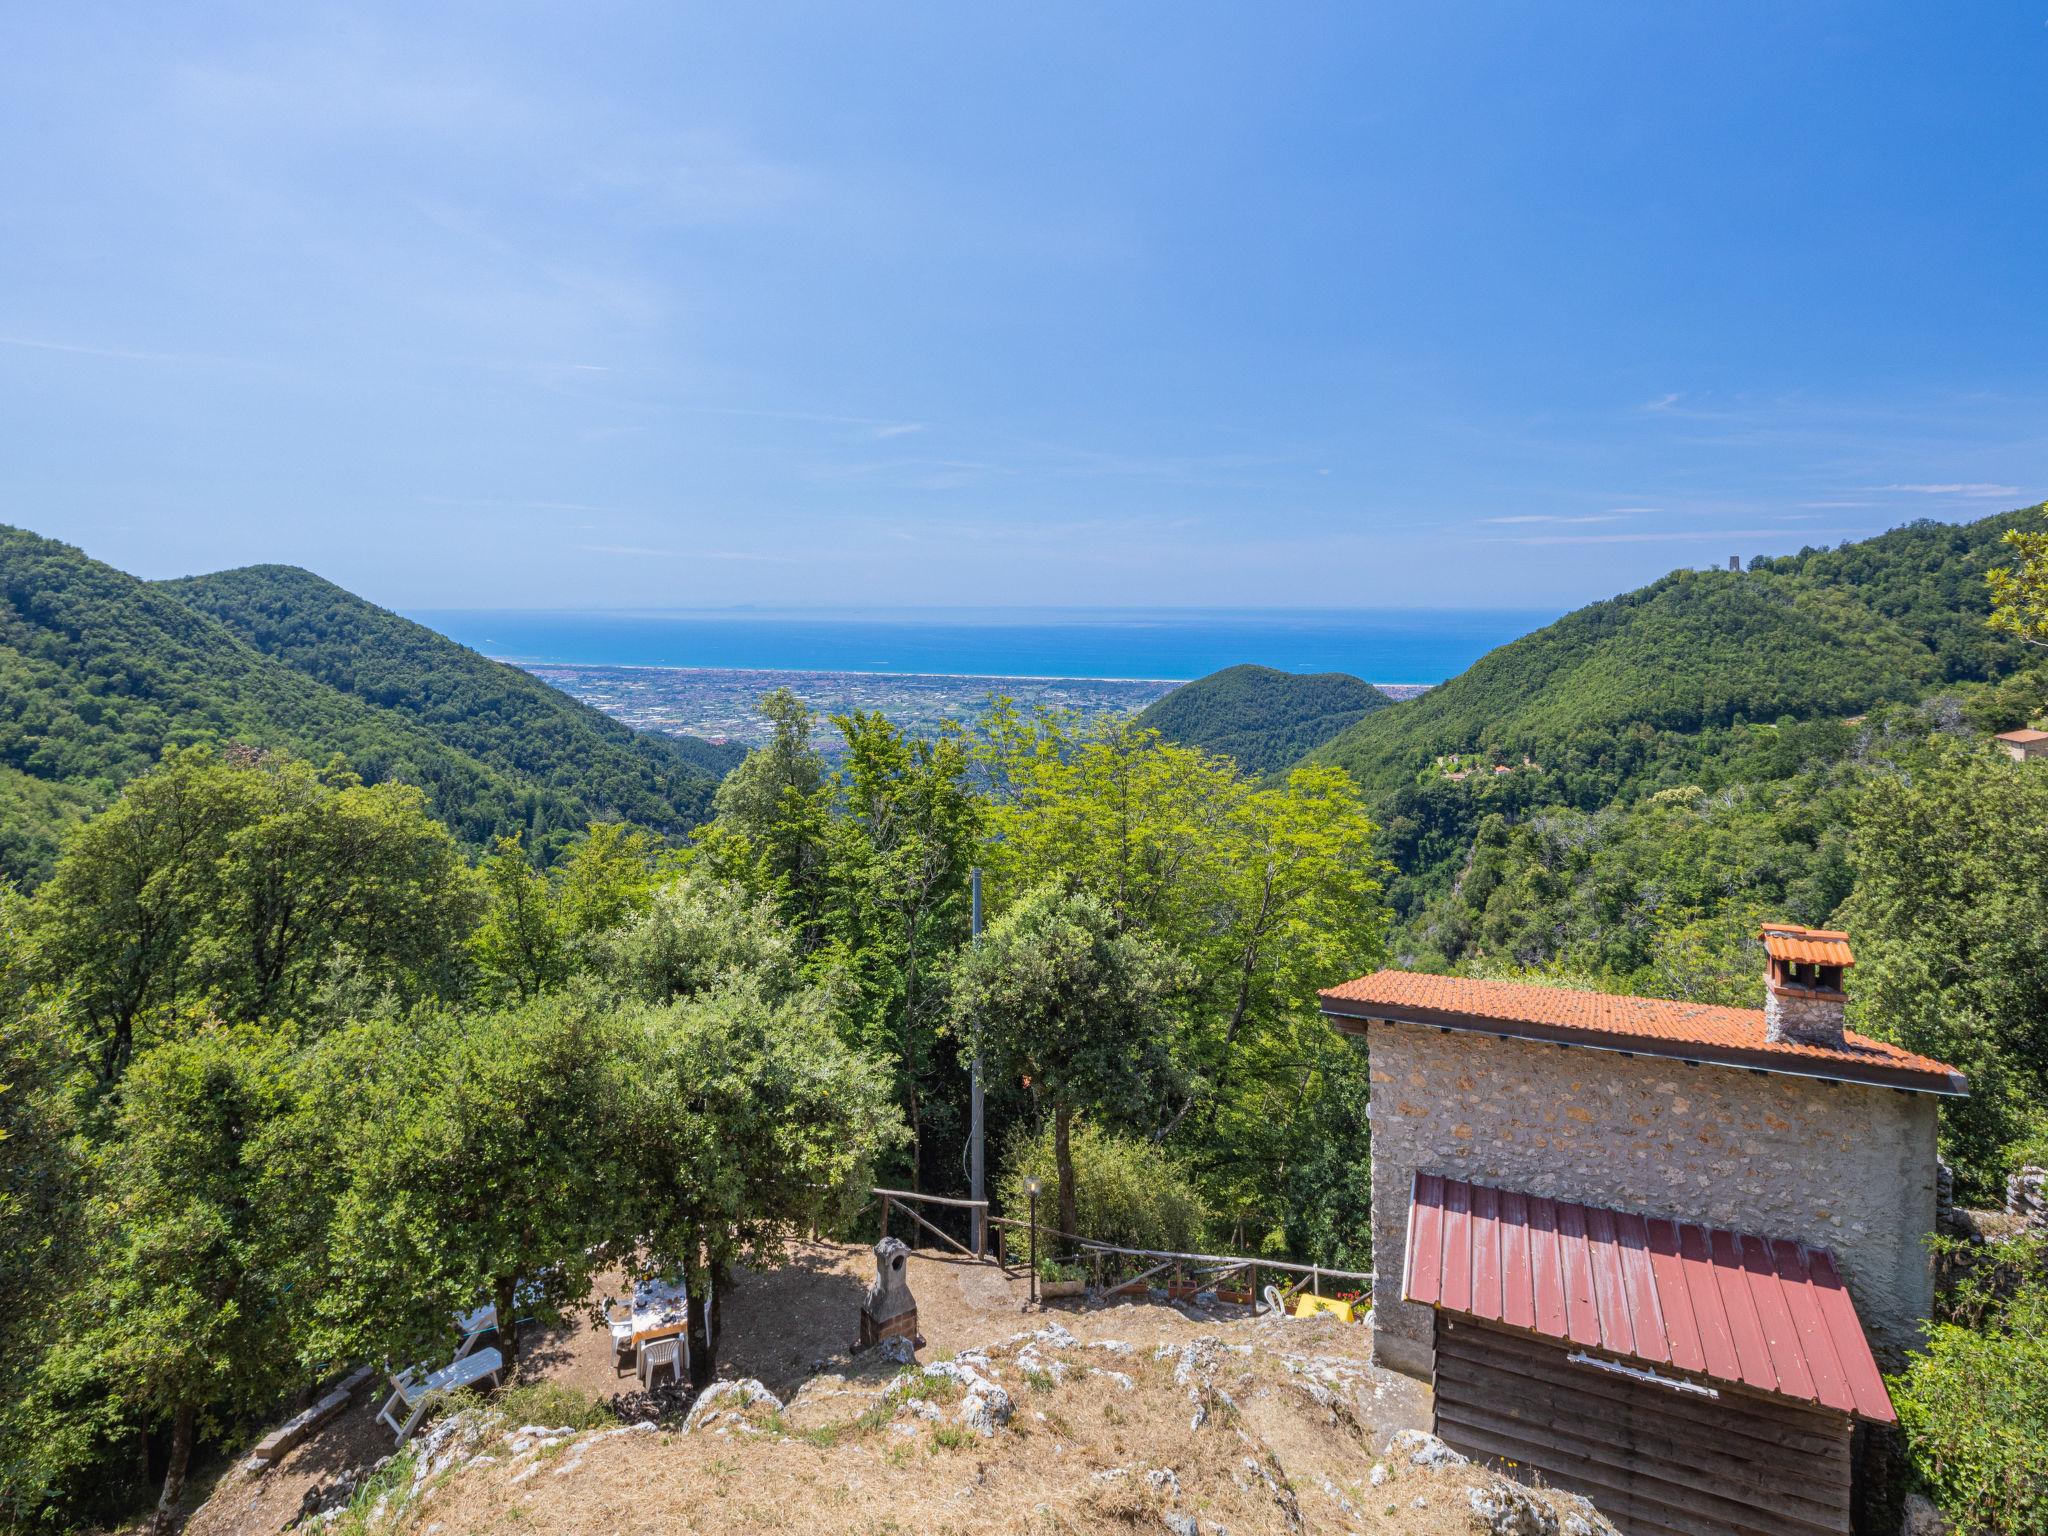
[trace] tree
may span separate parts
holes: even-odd
[[[865,1200],[875,1160],[903,1137],[883,1064],[844,1043],[834,1026],[827,997],[814,991],[775,1003],[747,976],[661,1008],[638,1008],[621,1019],[605,1135],[608,1168],[624,1202],[616,1223],[620,1239],[640,1244],[646,1262],[664,1272],[688,1274],[694,1297],[711,1296],[712,1317],[693,1307],[693,1367],[701,1384],[713,1372],[718,1344],[717,1315],[736,1259],[768,1263],[805,1224],[848,1214]]]
[[[617,822],[593,822],[557,867],[557,899],[562,930],[571,946],[584,945],[647,909],[658,881],[657,840],[650,832]]]
[[[2048,1245],[2036,1234],[1969,1253],[1969,1268],[1996,1271],[1995,1283],[1964,1284],[1960,1297],[1950,1297],[1950,1316],[1931,1325],[1926,1344],[1890,1384],[1915,1477],[1959,1530],[1974,1536],[2018,1536],[2048,1528],[2048,1277]]]
[[[1025,897],[988,929],[981,943],[964,951],[954,967],[954,1019],[963,1039],[979,1038],[992,1069],[1028,1076],[1052,1114],[1060,1231],[1070,1239],[1077,1234],[1077,1200],[1072,1148],[1074,1118],[1083,1112],[1132,1115],[1154,1105],[1173,1076],[1167,1056],[1166,999],[1179,980],[1177,963],[1158,943],[1120,930],[1115,912],[1090,894],[1071,894],[1050,883]]]
[[[1288,1153],[1281,1129],[1296,1116],[1302,1091],[1319,1089],[1326,1078],[1300,1069],[1325,1031],[1317,1012],[1316,989],[1380,964],[1388,918],[1382,895],[1386,865],[1373,848],[1376,830],[1348,776],[1329,767],[1298,769],[1279,784],[1254,784],[1226,758],[1167,743],[1154,732],[1110,721],[1079,730],[1057,714],[1025,718],[1000,702],[981,723],[978,765],[993,797],[981,857],[990,867],[996,910],[1036,882],[1066,879],[1110,906],[1124,929],[1144,935],[1181,958],[1180,983],[1170,997],[1172,1058],[1180,1069],[1181,1093],[1161,1105],[1152,1134],[1172,1139],[1201,1177],[1206,1195],[1235,1220],[1276,1227]]]
[[[54,1425],[41,1411],[48,1399],[36,1391],[37,1372],[57,1336],[66,1295],[78,1276],[89,1272],[85,1239],[89,1163],[74,1107],[74,1085],[86,1070],[56,1009],[32,988],[25,900],[0,881],[0,1295],[7,1299],[0,1311],[0,1528],[10,1528],[53,1500],[52,1471],[64,1458],[48,1455]]]
[[[605,1000],[574,986],[489,1013],[439,1012],[415,1020],[368,1020],[321,1042],[320,1097],[338,1108],[329,1137],[350,1148],[351,1168],[331,1229],[332,1272],[321,1301],[322,1341],[335,1352],[402,1361],[432,1355],[451,1342],[451,1318],[487,1300],[496,1304],[507,1361],[517,1357],[515,1319],[523,1311],[551,1319],[586,1299],[593,1277],[620,1245],[621,1170],[606,1156],[617,1027]]]
[[[140,1055],[124,1079],[116,1140],[105,1162],[107,1187],[94,1205],[93,1259],[78,1293],[69,1302],[70,1331],[45,1365],[53,1381],[83,1371],[132,1422],[170,1426],[168,1462],[152,1528],[167,1532],[174,1522],[196,1438],[237,1414],[268,1406],[296,1378],[302,1296],[289,1287],[305,1228],[304,1190],[279,1172],[269,1153],[270,1137],[295,1109],[291,1035],[247,1025],[209,1024]]]
[[[1986,571],[1985,579],[1993,601],[1989,626],[2037,645],[2048,645],[2048,532],[2013,528],[2005,531],[2002,542],[2018,556],[2015,565]],[[2048,503],[2038,509],[2048,516]]]
[[[781,922],[772,898],[754,896],[740,883],[718,879],[699,863],[655,889],[647,908],[593,942],[593,970],[607,984],[640,1001],[655,1003],[696,996],[740,975],[752,977],[765,996],[774,1001],[799,989],[801,968],[794,934]]]
[[[1851,1006],[1861,1028],[1956,1065],[1971,1078],[1970,1097],[1943,1106],[1943,1143],[1966,1198],[1998,1198],[2011,1148],[2031,1131],[2043,1130],[2042,1102],[2048,1099],[2048,933],[2040,871],[2048,867],[2048,774],[1989,752],[1935,743],[1910,776],[1873,778],[1856,810],[1851,847],[1857,885],[1840,921],[1855,938],[1859,963],[1850,983]]]
[[[848,745],[846,760],[834,779],[837,812],[828,828],[832,882],[830,930],[837,953],[846,960],[859,992],[856,1039],[894,1055],[911,1136],[911,1188],[921,1188],[925,1128],[922,1110],[928,1059],[947,1010],[943,993],[936,984],[937,960],[968,936],[968,872],[979,822],[979,805],[967,782],[968,753],[956,732],[931,740],[912,740],[878,713],[855,713],[833,719]]]
[[[287,756],[237,752],[222,760],[203,747],[170,752],[156,769],[135,779],[109,809],[78,830],[29,910],[37,980],[63,998],[82,1029],[102,1083],[112,1085],[136,1047],[138,1024],[183,1000],[203,1000],[222,1017],[238,1021],[301,1016],[340,956],[408,998],[429,995],[453,986],[457,955],[476,908],[454,841],[427,816],[419,791],[399,784],[364,785],[343,768],[320,771]]]
[[[560,986],[570,975],[570,959],[562,912],[557,909],[547,878],[533,867],[516,835],[496,838],[491,851],[479,864],[478,875],[485,897],[482,918],[471,939],[471,950],[484,979],[486,995],[495,999],[529,999]]]
[[[829,793],[824,758],[811,743],[816,716],[789,688],[778,688],[763,699],[759,708],[774,730],[769,744],[755,750],[723,780],[715,798],[717,817],[707,842],[725,870],[745,869],[760,888],[774,896],[781,911],[797,931],[806,954],[823,944],[828,875],[826,843]]]

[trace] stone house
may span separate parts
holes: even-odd
[[[1891,1417],[1879,1374],[1916,1342],[1932,1303],[1938,1101],[1967,1091],[1953,1068],[1844,1028],[1844,974],[1855,962],[1845,935],[1784,925],[1765,929],[1764,1008],[1743,1009],[1385,970],[1323,992],[1322,1011],[1336,1030],[1364,1038],[1371,1083],[1375,1355],[1385,1366],[1436,1381],[1440,1434],[1474,1453],[1523,1463],[1631,1514],[1623,1529],[1694,1530],[1692,1509],[1720,1511],[1697,1528],[1847,1529],[1852,1424]],[[1579,1400],[1595,1370],[1612,1401],[1562,1426],[1557,1403]],[[1732,1436],[1727,1454],[1647,1457],[1643,1446],[1688,1444]],[[1806,1444],[1806,1459],[1773,1464],[1768,1446]]]
[[[2037,758],[2048,757],[2048,732],[2029,728],[1999,733],[1994,739],[2005,753],[2015,761],[2022,762]]]

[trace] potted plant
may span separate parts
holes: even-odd
[[[1049,1255],[1038,1260],[1039,1296],[1046,1299],[1080,1296],[1085,1294],[1087,1286],[1087,1269],[1078,1262],[1060,1259]]]

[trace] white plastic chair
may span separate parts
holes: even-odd
[[[483,1348],[456,1360],[446,1367],[422,1377],[418,1366],[389,1377],[393,1392],[376,1417],[394,1430],[397,1444],[402,1446],[435,1400],[489,1377],[496,1377],[503,1367],[502,1356],[496,1348]],[[405,1410],[403,1422],[397,1416],[397,1409]]]
[[[652,1391],[654,1375],[665,1366],[669,1370],[672,1384],[681,1385],[683,1378],[683,1342],[680,1336],[669,1337],[647,1341],[640,1348],[639,1372],[643,1390]]]

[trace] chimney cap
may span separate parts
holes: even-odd
[[[1768,956],[1775,960],[1847,969],[1855,963],[1846,932],[1810,928],[1788,924],[1766,924],[1759,931]]]

